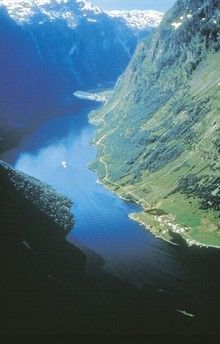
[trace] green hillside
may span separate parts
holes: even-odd
[[[220,100],[220,2],[215,0],[182,0],[177,2],[167,14],[159,28],[145,41],[140,44],[126,72],[119,80],[112,98],[100,111],[91,114],[91,122],[99,127],[94,141],[98,149],[97,159],[92,164],[91,168],[97,172],[101,181],[124,198],[133,200],[143,206],[143,211],[138,214],[131,214],[133,218],[142,223],[156,235],[170,241],[178,233],[190,244],[220,246],[220,226],[219,222],[220,202]]]

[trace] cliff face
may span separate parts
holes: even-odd
[[[100,127],[95,140],[99,147],[98,160],[92,165],[104,182],[124,196],[132,199],[143,205],[144,213],[133,217],[143,223],[158,235],[169,240],[174,232],[180,234],[190,243],[220,245],[218,218],[219,211],[219,74],[220,56],[219,52],[220,12],[219,1],[195,0],[177,1],[167,14],[159,27],[147,40],[140,44],[128,68],[119,81],[113,96],[107,105],[92,117],[92,121]]]

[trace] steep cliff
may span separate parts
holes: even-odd
[[[220,5],[218,0],[178,1],[166,15],[158,29],[149,38],[139,45],[135,55],[125,73],[120,79],[111,100],[98,112],[91,116],[91,121],[99,126],[95,142],[98,147],[98,156],[93,166],[103,182],[120,194],[143,205],[143,212],[132,217],[144,224],[157,235],[167,240],[172,239],[174,233],[182,235],[189,244],[220,245],[219,220],[219,131],[220,53]]]

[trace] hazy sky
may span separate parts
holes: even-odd
[[[89,0],[94,4],[99,6],[103,9],[132,9],[153,9],[161,11],[165,11],[171,7],[175,1],[176,0]]]

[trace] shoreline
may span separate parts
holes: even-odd
[[[144,229],[149,231],[151,233],[157,238],[161,239],[175,246],[180,246],[180,245],[160,235],[154,230],[147,225],[144,221],[138,220],[139,219],[135,218],[135,214],[134,213],[130,213],[128,217],[132,220],[138,223],[139,223],[140,226],[144,227]]]
[[[130,219],[137,222],[141,225],[147,230],[151,232],[155,237],[165,241],[173,245],[181,246],[181,245],[170,240],[170,232],[174,235],[178,236],[183,240],[187,247],[191,247],[194,246],[202,248],[209,248],[220,249],[220,246],[209,244],[204,243],[200,242],[192,237],[187,233],[191,228],[173,222],[173,219],[169,219],[169,223],[166,219],[160,219],[154,216],[149,213],[153,220],[158,222],[163,227],[167,227],[164,230],[164,234],[167,234],[167,236],[163,235],[163,231],[161,234],[161,226],[159,231],[153,227],[143,219],[138,219],[138,214],[142,213],[140,209],[140,212],[128,214]],[[118,185],[107,178],[108,174],[108,170],[107,165],[105,161],[103,161],[104,156],[103,155],[97,159],[104,165],[106,172],[106,177],[100,178],[97,173],[95,169],[92,171],[98,175],[97,183],[102,185],[120,198],[124,201],[133,203],[145,210],[144,206],[146,202],[144,200],[140,201],[138,196],[129,191],[129,193],[132,197],[128,199],[121,195],[117,188],[125,191],[121,185]],[[102,141],[106,135],[96,141],[93,137],[91,144],[96,147],[97,151],[99,146],[105,147]],[[88,115],[89,121],[94,127],[98,125],[92,121]],[[146,205],[150,207],[148,210],[152,209],[151,204]],[[117,186],[116,190],[112,185]],[[160,226],[156,224],[155,227]]]
[[[141,226],[143,226],[145,230],[147,230],[155,236],[155,237],[165,241],[170,244],[176,246],[180,246],[179,244],[172,241],[162,235],[155,230],[150,227],[145,221],[138,219],[137,219],[135,215],[141,214],[141,210],[140,213],[132,213],[127,216],[133,221],[137,222]],[[187,247],[190,247],[195,246],[201,248],[207,248],[220,249],[220,247],[215,245],[211,245],[202,243],[195,240],[189,236],[189,238],[194,242],[190,243],[189,243],[185,237],[179,233],[172,232],[175,234],[178,234],[184,241]],[[135,201],[131,199],[127,199],[121,195],[115,190],[112,189],[111,186],[105,183],[98,178],[96,182],[102,185],[110,191],[118,196],[122,200],[127,202],[131,202],[141,207],[143,206],[137,202],[139,201]]]

